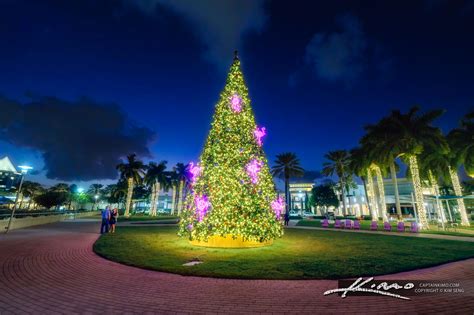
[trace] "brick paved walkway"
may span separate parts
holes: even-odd
[[[188,277],[139,269],[118,264],[99,257],[92,252],[92,245],[97,238],[98,222],[62,222],[49,225],[15,231],[8,235],[0,235],[0,314],[17,313],[164,313],[185,312],[216,313],[220,312],[245,313],[257,312],[290,313],[385,313],[429,313],[472,314],[474,310],[474,285],[468,285],[465,295],[415,296],[409,301],[377,296],[365,297],[348,296],[345,300],[335,295],[323,296],[323,292],[337,287],[336,281],[312,281],[236,280]],[[381,277],[387,279],[417,279],[474,280],[474,258],[437,267]]]

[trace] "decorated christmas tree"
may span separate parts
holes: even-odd
[[[225,87],[216,106],[210,131],[199,163],[190,163],[189,172],[192,192],[187,196],[185,209],[182,214],[179,235],[189,237],[194,243],[209,244],[221,244],[215,246],[222,246],[237,247],[235,242],[242,244],[267,244],[283,234],[281,220],[283,215],[284,203],[281,198],[277,198],[273,181],[264,152],[262,148],[266,129],[256,125],[247,89],[236,53],[228,75]]]

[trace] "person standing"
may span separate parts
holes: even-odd
[[[115,228],[118,216],[118,210],[119,209],[115,208],[111,211],[110,222],[110,233],[115,233]]]
[[[101,215],[102,219],[101,228],[100,232],[101,234],[108,233],[109,227],[109,223],[111,215],[110,208],[110,206],[107,206],[106,208],[101,211]]]
[[[285,225],[286,226],[290,225],[289,224],[289,214],[290,213],[286,212],[284,217]]]

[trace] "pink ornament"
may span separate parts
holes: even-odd
[[[258,182],[259,173],[263,165],[263,162],[253,159],[246,165],[246,171],[248,175],[251,179],[251,181],[253,184],[257,184]]]
[[[233,94],[230,98],[230,101],[231,107],[233,111],[238,113],[241,111],[242,107],[242,101],[241,97],[237,94]]]
[[[285,206],[285,204],[282,198],[280,197],[277,198],[277,199],[271,202],[271,207],[275,214],[277,220],[280,220],[281,216],[282,213]]]
[[[196,195],[194,200],[196,208],[196,211],[198,222],[201,222],[206,214],[211,204],[210,203],[208,200],[207,196],[205,195],[200,196]]]
[[[256,129],[254,131],[254,136],[258,145],[261,146],[262,146],[263,142],[262,143],[262,139],[266,134],[266,128],[264,127],[260,128],[256,127]]]
[[[193,184],[201,174],[202,172],[202,167],[197,164],[196,165],[192,162],[190,162],[188,166],[188,170],[190,179]]]

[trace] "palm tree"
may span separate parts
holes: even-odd
[[[44,191],[44,189],[40,183],[29,181],[24,181],[22,187],[22,200],[24,195],[25,196],[29,198],[27,209],[30,210],[33,199]],[[20,205],[21,207],[21,202]]]
[[[97,184],[91,184],[88,190],[88,193],[94,201],[93,200],[92,210],[95,208],[97,201],[100,195],[101,195],[102,189],[104,186],[101,184],[95,183]]]
[[[335,173],[339,179],[339,186],[341,190],[341,194],[343,205],[343,215],[345,216],[347,212],[346,201],[346,192],[347,184],[351,181],[350,162],[350,155],[348,151],[344,150],[338,150],[334,151],[330,151],[324,156],[328,161],[323,163],[323,167],[322,174],[326,176],[333,176]]]
[[[289,184],[290,178],[295,177],[302,177],[304,174],[304,169],[301,167],[300,162],[295,153],[288,152],[276,155],[275,165],[271,168],[272,175],[276,177],[283,178],[285,182],[285,191],[286,209],[286,213],[289,213],[291,198],[289,190]]]
[[[178,194],[177,199],[178,197],[177,209],[178,207],[178,214],[179,216],[182,210],[184,196],[185,188],[187,182],[188,176],[187,178],[188,170],[188,165],[186,165],[182,163],[177,163],[175,167],[174,166],[174,170],[176,174],[176,179],[179,184]]]
[[[463,165],[467,173],[472,177],[474,177],[474,110],[466,115],[461,121],[460,127],[452,130],[448,135],[448,141],[450,144],[454,155],[455,161],[457,166]]]
[[[132,200],[133,191],[134,185],[140,183],[144,174],[146,168],[142,161],[136,159],[136,154],[132,154],[127,156],[127,161],[116,166],[117,170],[119,170],[121,178],[127,181],[128,190],[125,208],[125,212],[124,216],[129,218],[130,214],[130,208]]]
[[[394,193],[397,215],[400,220],[402,216],[397,177],[397,171],[396,158],[404,152],[400,145],[398,135],[394,135],[393,130],[390,129],[391,120],[391,116],[384,118],[374,125],[369,125],[365,126],[366,133],[360,141],[361,144],[370,158],[377,173],[379,173],[377,168],[381,166],[384,168],[388,166],[392,183],[394,187]],[[378,177],[378,182],[382,181],[382,185],[384,181]],[[385,201],[381,205],[384,209],[385,205]],[[379,187],[380,192],[384,187]]]
[[[151,190],[151,196],[150,201],[151,205],[150,210],[150,215],[155,216],[157,215],[157,203],[160,189],[160,185],[166,181],[166,171],[165,173],[167,161],[161,161],[158,165],[154,162],[150,162],[147,168],[147,172],[144,178],[144,182]]]
[[[419,170],[418,156],[423,150],[424,146],[434,146],[442,144],[442,134],[440,129],[431,124],[437,118],[442,115],[443,110],[435,110],[427,112],[423,114],[419,114],[419,108],[415,106],[410,109],[405,115],[398,110],[392,111],[390,115],[384,118],[377,124],[368,128],[369,140],[361,140],[361,142],[369,147],[372,146],[373,154],[377,156],[380,161],[390,163],[400,156],[409,166],[412,178],[415,196],[415,202],[421,227],[428,228],[428,224],[426,214]],[[392,178],[396,178],[396,175],[392,174]],[[395,169],[391,167],[392,171]]]
[[[167,180],[165,186],[166,191],[170,188],[172,189],[172,197],[171,210],[171,214],[174,215],[176,208],[177,191],[177,187],[179,183],[178,177],[176,172],[174,168],[172,171],[167,172]]]
[[[370,166],[371,162],[366,152],[366,149],[362,147],[356,147],[349,152],[351,157],[350,162],[350,169],[352,173],[361,178],[364,186],[365,195],[367,203],[369,209],[369,213],[373,214],[372,211],[373,204],[371,204],[372,199],[369,195],[367,184],[368,177],[368,173],[367,171]]]
[[[110,185],[106,188],[109,189],[108,187],[111,186],[110,189],[110,196],[112,200],[116,200],[116,201],[119,206],[122,201],[125,204],[126,197],[128,192],[127,181],[123,179],[121,179],[116,183],[118,184]]]

